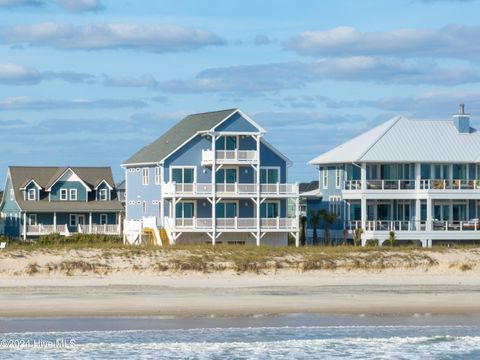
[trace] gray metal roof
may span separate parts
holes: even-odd
[[[174,126],[152,143],[144,147],[124,162],[124,165],[134,164],[151,163],[159,162],[185,142],[199,131],[207,131],[214,127],[223,120],[231,115],[239,109],[228,109],[219,111],[209,112],[189,115]]]
[[[20,188],[33,179],[43,190],[47,189],[69,168],[79,176],[89,187],[93,188],[95,183],[104,179],[114,188],[114,183],[112,173],[110,167],[28,167],[10,166],[9,172],[14,190],[16,200],[21,209],[25,211],[46,212],[56,211],[75,212],[120,211],[123,209],[114,192],[112,192],[112,201],[100,201],[92,200],[87,202],[83,201],[48,201],[48,195],[37,201],[25,201]]]
[[[308,163],[315,165],[357,162],[425,162],[448,163],[471,163],[480,161],[480,132],[470,127],[470,133],[459,133],[452,120],[413,120],[403,117],[396,117],[325,153],[313,159]]]

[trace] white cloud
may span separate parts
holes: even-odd
[[[157,80],[150,74],[146,74],[138,78],[130,77],[116,77],[104,76],[104,85],[110,86],[121,87],[148,87],[153,88],[157,86],[158,84]]]
[[[38,6],[43,5],[43,1],[39,0],[0,0],[0,7],[10,7],[29,6]]]
[[[480,60],[480,44],[477,40],[480,36],[480,27],[471,27],[459,25],[451,25],[438,29],[401,29],[379,32],[362,32],[355,28],[344,26],[324,31],[308,31],[302,32],[294,37],[287,43],[287,47],[303,55],[327,57],[332,56],[362,56],[366,55],[385,56],[420,57],[434,58],[439,57]]]
[[[140,24],[130,23],[109,23],[82,25],[77,26],[70,24],[54,22],[47,22],[34,24],[0,27],[0,41],[9,44],[27,44],[34,46],[52,47],[58,49],[86,50],[117,49],[126,48],[160,53],[165,52],[186,51],[212,45],[221,45],[225,42],[217,35],[207,30],[183,27],[175,25]]]
[[[66,10],[73,13],[79,13],[89,11],[98,11],[104,8],[100,0],[54,0],[52,1]]]
[[[28,68],[18,64],[8,63],[0,63],[0,84],[7,85],[29,85],[39,83],[41,80],[41,75],[36,69]]]
[[[83,108],[90,109],[107,108],[105,109],[114,108],[143,108],[149,105],[144,100],[124,99],[100,99],[96,100],[86,99],[62,100],[52,99],[42,99],[38,100],[27,97],[8,97],[0,101],[0,111],[13,110],[40,110],[63,109],[74,109]]]

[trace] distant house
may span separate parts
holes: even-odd
[[[111,169],[107,167],[21,167],[13,166],[8,169],[3,198],[0,205],[5,235],[13,237],[33,237],[53,233],[59,233],[63,235],[69,235],[73,233],[87,233],[120,234],[122,205],[118,200],[113,180]]]
[[[126,196],[126,191],[125,180],[122,181],[116,185],[117,196],[119,200],[125,208]]]
[[[311,241],[313,237],[313,229],[310,223],[310,211],[317,211],[321,209],[323,193],[320,190],[319,181],[312,181],[308,183],[299,183],[299,196],[300,212],[300,216],[306,218],[305,226],[307,243]]]
[[[284,155],[264,139],[265,129],[237,108],[219,111],[189,115],[152,143],[138,151],[124,163],[126,183],[126,231],[129,220],[133,227],[138,220],[149,217],[156,218],[156,224],[164,229],[170,243],[218,243],[287,245],[289,233],[298,240],[298,211],[294,211],[289,218],[288,200],[293,198],[294,208],[298,210],[298,184],[288,183],[288,167],[292,164]]]

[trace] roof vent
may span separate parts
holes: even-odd
[[[459,107],[458,114],[453,115],[453,121],[456,128],[459,133],[470,133],[470,116],[469,114],[465,114],[465,109],[464,104],[460,104]]]

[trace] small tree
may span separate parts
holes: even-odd
[[[318,239],[317,230],[318,222],[319,224],[321,218],[321,214],[322,210],[315,211],[314,209],[310,210],[310,224],[312,225],[313,229],[313,245],[318,245]]]
[[[301,234],[301,238],[300,240],[301,246],[305,246],[306,244],[306,224],[307,220],[306,216],[302,216],[301,219],[301,228],[302,226]]]
[[[331,245],[330,234],[330,226],[335,223],[338,217],[336,214],[328,212],[329,211],[324,210],[320,210],[320,215],[324,223],[325,243],[327,245]]]
[[[355,246],[361,242],[361,236],[363,232],[363,229],[361,228],[356,228],[354,232],[353,241]]]
[[[396,239],[395,237],[395,233],[394,231],[390,231],[389,233],[389,237],[388,241],[391,247],[393,247],[395,243]]]
[[[349,233],[347,229],[343,229],[342,233],[343,237],[343,245],[346,245],[348,236],[348,232]]]

